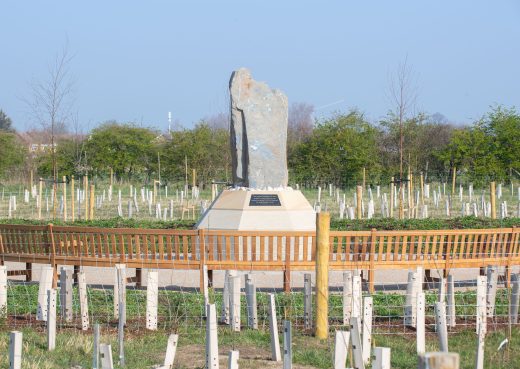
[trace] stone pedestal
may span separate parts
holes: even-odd
[[[289,189],[279,190],[267,190],[237,189],[223,190],[204,214],[196,225],[197,229],[219,230],[292,231],[314,231],[316,215],[311,205],[300,191]]]

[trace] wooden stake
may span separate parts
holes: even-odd
[[[420,178],[421,195],[421,204],[424,205],[424,176],[422,172],[421,171]]]
[[[43,178],[39,178],[39,191],[38,195],[39,199],[38,204],[39,204],[38,213],[38,219],[41,219],[41,214],[43,205],[42,200]]]
[[[89,220],[94,220],[94,214],[95,196],[95,185],[91,184],[93,185],[90,185],[89,205]]]
[[[452,198],[455,194],[456,178],[456,166],[453,166],[452,171],[452,192],[451,190]]]
[[[496,205],[496,194],[495,183],[493,180],[490,184],[490,193],[491,213],[491,217],[492,219],[496,219],[497,218]]]
[[[393,218],[394,214],[394,205],[395,207],[394,200],[394,190],[395,192],[394,185],[394,177],[391,177],[390,190],[390,217]]]
[[[196,187],[196,182],[197,178],[196,173],[196,169],[192,169],[192,188]]]
[[[357,186],[356,189],[356,200],[357,202],[356,206],[356,210],[357,214],[356,215],[357,219],[362,219],[362,201],[363,187],[361,186]]]
[[[75,180],[73,174],[71,177],[71,193],[70,197],[71,205],[71,221],[74,222],[75,220]]]
[[[363,167],[363,181],[362,185],[363,189],[366,189],[366,169],[367,168]]]
[[[83,178],[83,189],[85,197],[84,203],[85,205],[85,220],[89,220],[89,204],[88,197],[89,192],[88,183],[88,177],[86,174]]]
[[[328,294],[329,242],[330,218],[330,214],[327,212],[317,213],[317,218],[316,223],[317,227],[316,232],[317,245],[316,258],[316,337],[320,339],[326,339],[328,336]]]
[[[63,201],[63,220],[66,221],[67,221],[67,189],[66,176],[64,176],[62,177],[62,181]]]

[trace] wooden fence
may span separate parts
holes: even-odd
[[[57,226],[0,225],[0,262],[23,262],[27,264],[26,270],[9,272],[10,275],[26,275],[30,281],[32,263],[52,264],[56,272],[58,265],[73,265],[77,271],[80,266],[111,267],[120,262],[137,269],[136,283],[140,283],[140,272],[142,268],[161,269],[184,269],[199,270],[202,278],[203,266],[207,266],[208,271],[232,269],[241,270],[264,270],[284,272],[284,289],[289,292],[291,271],[315,270],[316,232],[235,231],[173,230],[151,229],[123,229]],[[506,266],[507,282],[512,265],[520,265],[519,232],[517,228],[490,229],[387,231],[330,231],[329,269],[334,270],[367,269],[369,282],[373,282],[375,270],[423,268],[427,270],[440,269],[447,273],[454,268],[480,268],[489,265]]]

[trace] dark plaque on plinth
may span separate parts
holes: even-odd
[[[249,206],[281,206],[281,204],[278,195],[274,194],[252,194],[250,198]]]

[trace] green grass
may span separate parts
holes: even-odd
[[[196,368],[203,360],[205,321],[203,317],[203,297],[200,293],[159,290],[159,331],[153,332],[145,330],[146,291],[129,289],[127,293],[127,328],[125,332],[125,344],[127,368],[146,368],[162,362],[168,334],[176,331],[180,336],[178,360],[181,368]],[[79,320],[65,324],[58,315],[58,328],[57,351],[46,352],[45,323],[35,321],[38,288],[36,284],[13,284],[8,288],[8,319],[0,319],[0,352],[7,352],[8,330],[21,329],[24,333],[25,368],[69,368],[75,365],[90,367],[92,348],[91,332],[85,333],[79,330]],[[293,322],[293,361],[297,364],[307,365],[314,368],[331,368],[333,351],[333,333],[335,329],[342,329],[342,297],[338,294],[330,294],[330,338],[321,342],[302,330],[303,294],[299,292],[289,294],[279,293],[275,294],[279,324],[285,317]],[[392,364],[394,368],[416,368],[415,331],[403,327],[404,295],[378,292],[372,295],[374,300],[374,310],[373,345],[392,348]],[[234,333],[226,326],[219,326],[219,342],[221,355],[233,348],[244,351],[242,367],[262,368],[263,359],[269,358],[270,340],[268,330],[267,293],[257,293],[259,331],[245,329],[239,333]],[[520,327],[513,327],[511,338],[511,349],[503,354],[495,352],[499,344],[509,334],[503,318],[508,314],[507,290],[498,290],[496,305],[496,319],[488,322],[490,332],[486,342],[486,367],[511,369],[520,367],[520,350],[514,350],[520,343]],[[476,338],[474,331],[475,292],[456,292],[458,327],[450,336],[450,350],[461,353],[461,368],[473,368]],[[111,343],[114,351],[114,358],[117,358],[117,320],[113,316],[113,289],[88,288],[90,321],[102,324],[103,342]],[[436,337],[433,331],[433,304],[436,300],[436,292],[427,292],[427,350],[438,350]],[[210,300],[216,303],[219,314],[222,300],[222,292],[211,290]],[[75,318],[79,315],[77,290],[74,289],[73,295]],[[7,368],[7,355],[0,355],[0,368]],[[244,299],[242,305],[242,326],[247,325]]]
[[[55,351],[50,352],[46,350],[46,333],[30,328],[22,329],[23,335],[23,368],[70,368],[78,365],[84,368],[91,367],[93,340],[90,332],[85,333],[72,330],[59,331]],[[241,333],[233,333],[227,328],[219,327],[219,353],[224,356],[229,349],[237,349],[242,352],[240,364],[243,368],[263,368],[270,354],[270,341],[268,332],[264,330],[254,331],[244,329]],[[125,338],[125,349],[126,369],[149,368],[156,364],[162,363],[169,331],[150,332],[142,330],[135,332],[127,330]],[[297,331],[293,336],[293,363],[321,369],[331,368],[333,357],[333,334],[326,340],[320,341],[311,336],[299,334]],[[491,331],[486,338],[485,368],[516,369],[520,364],[520,351],[516,349],[520,343],[520,329],[513,328],[510,345],[503,352],[496,352],[500,342],[508,336],[503,330]],[[373,346],[391,347],[392,368],[412,369],[417,367],[417,358],[415,352],[415,336],[411,334],[403,335],[373,335]],[[179,345],[176,358],[175,368],[203,368],[204,343],[205,331],[201,328],[187,330],[178,330],[179,337]],[[476,336],[473,330],[465,330],[449,335],[450,351],[459,353],[461,358],[461,369],[474,369]],[[101,342],[111,344],[115,363],[117,368],[118,354],[117,334],[114,330],[108,331],[102,329]],[[0,333],[0,352],[8,353],[8,331],[3,329]],[[435,334],[427,334],[427,351],[438,351],[438,346]],[[1,354],[0,359],[0,368],[8,368],[7,354]]]

